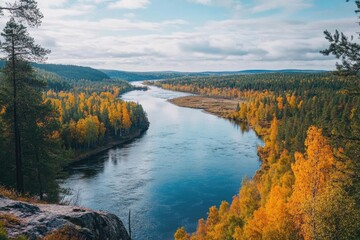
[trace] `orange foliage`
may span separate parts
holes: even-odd
[[[107,133],[111,130],[114,136],[122,136],[129,133],[134,124],[133,121],[137,121],[139,114],[143,114],[143,112],[133,111],[133,109],[137,109],[138,105],[135,103],[127,103],[117,98],[120,91],[119,88],[113,87],[111,92],[102,92],[99,94],[95,92],[88,94],[81,92],[77,94],[74,94],[70,92],[59,92],[49,91],[45,93],[46,101],[50,101],[60,114],[60,121],[62,124],[64,129],[62,133],[62,137],[67,146],[77,147],[82,146],[90,147],[102,141]]]
[[[295,176],[295,183],[293,187],[293,193],[291,197],[290,206],[291,213],[294,217],[295,222],[300,229],[304,239],[314,239],[316,236],[316,225],[317,206],[318,200],[321,195],[325,194],[331,183],[339,177],[339,173],[337,169],[336,159],[334,157],[327,139],[322,136],[322,130],[313,126],[309,128],[305,143],[306,149],[306,154],[299,153],[295,153],[295,163],[291,166]]]

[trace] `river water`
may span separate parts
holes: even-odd
[[[128,213],[131,209],[131,226],[133,239],[138,240],[155,239],[153,240],[173,239],[173,234],[179,226],[185,226],[189,232],[195,231],[197,220],[206,217],[209,207],[213,205],[219,205],[223,199],[231,202],[233,196],[238,193],[242,179],[246,176],[252,177],[260,165],[257,154],[257,147],[263,143],[252,130],[243,131],[236,125],[228,121],[195,109],[182,108],[169,103],[167,99],[188,95],[188,94],[164,90],[156,87],[152,87],[147,91],[133,91],[122,96],[123,100],[139,102],[147,112],[150,123],[150,127],[144,135],[128,144],[115,148],[91,158],[85,162],[72,167],[68,178],[62,183],[62,187],[70,189],[72,193],[67,198],[76,199],[78,204],[85,207],[112,212],[120,217],[128,228]]]

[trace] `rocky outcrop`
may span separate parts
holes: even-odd
[[[71,231],[75,239],[94,240],[131,240],[123,224],[119,218],[112,214],[78,207],[48,204],[32,204],[24,202],[11,200],[0,196],[0,215],[5,222],[10,219],[5,225],[7,231],[10,238],[15,237],[20,235],[24,235],[30,239],[38,239],[55,233],[61,231]]]

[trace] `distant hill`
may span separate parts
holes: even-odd
[[[108,75],[103,72],[93,68],[73,65],[50,64],[40,64],[34,63],[32,64],[35,68],[43,70],[47,72],[52,73],[62,78],[70,80],[84,80],[97,81],[101,81],[105,79],[111,79]],[[4,61],[0,61],[0,68],[4,67],[5,62]]]
[[[175,78],[184,76],[188,75],[186,73],[176,72],[130,72],[126,71],[110,70],[99,70],[106,74],[111,78],[117,78],[129,81],[155,80],[164,79]]]
[[[44,70],[58,75],[63,78],[67,79],[78,80],[83,80],[100,81],[106,79],[111,79],[108,75],[103,72],[93,68],[80,66],[70,65],[48,64],[39,64],[35,63],[32,65],[36,68]]]
[[[231,71],[221,71],[213,72],[209,71],[203,72],[187,72],[165,71],[143,72],[136,72],[113,70],[103,70],[105,69],[98,70],[93,68],[73,65],[49,64],[41,64],[33,63],[34,67],[56,75],[62,78],[70,80],[80,80],[101,81],[105,79],[122,79],[128,81],[158,80],[165,79],[169,79],[189,76],[194,77],[198,76],[202,77],[207,76],[222,76],[231,75],[252,74],[275,73],[313,73],[326,72],[321,70],[308,70],[294,69],[272,70],[253,70]],[[0,61],[0,68],[4,66],[4,61]]]
[[[273,70],[251,70],[235,71],[205,72],[174,72],[170,71],[158,72],[135,72],[112,70],[105,70],[101,69],[100,71],[104,72],[106,74],[111,78],[117,78],[129,81],[157,80],[165,79],[169,79],[181,77],[192,76],[220,76],[233,75],[252,74],[275,73],[313,73],[326,72],[322,70],[303,70],[295,69]]]
[[[246,74],[253,74],[272,73],[314,73],[327,72],[323,70],[309,70],[295,69],[291,69],[273,70],[263,70],[259,69],[261,70],[249,70],[235,71],[231,71],[213,72],[203,72],[200,74],[213,76],[220,75],[227,75]]]

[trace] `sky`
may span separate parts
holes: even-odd
[[[67,64],[88,66],[100,69],[109,69],[133,71],[233,71],[251,69],[318,69],[329,70],[334,69],[335,58],[322,56],[319,52],[330,44],[324,39],[323,31],[327,29],[332,32],[338,29],[349,35],[354,34],[359,31],[354,1],[336,0],[50,0],[38,0],[38,5],[44,16],[41,27],[28,30],[38,43],[52,51],[48,58],[47,63]],[[4,27],[7,19],[4,15],[0,20],[0,29]]]

